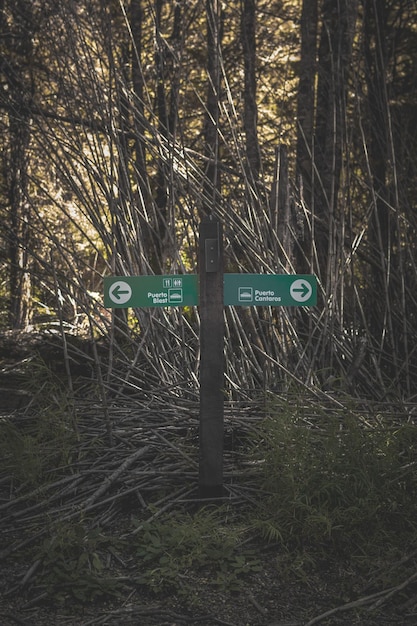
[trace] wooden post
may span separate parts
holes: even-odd
[[[223,247],[222,226],[218,218],[208,217],[203,219],[200,225],[199,242],[200,307],[200,418],[199,439],[200,451],[199,474],[199,493],[202,498],[220,497],[223,493],[223,450],[224,428],[224,324],[223,301]]]

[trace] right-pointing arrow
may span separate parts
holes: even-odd
[[[303,302],[309,299],[312,293],[312,287],[308,281],[304,279],[296,279],[292,284],[290,288],[290,294],[292,298],[298,302]]]

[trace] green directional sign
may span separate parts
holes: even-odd
[[[224,304],[238,306],[314,306],[317,302],[317,290],[316,277],[312,275],[290,275],[278,274],[274,275],[264,274],[224,274]]]
[[[198,304],[198,276],[193,274],[186,274],[182,275],[153,275],[120,277],[104,277],[104,306],[108,308],[147,307],[194,306]]]
[[[120,277],[104,277],[104,306],[108,308],[147,307],[198,306],[199,302],[198,276],[194,274],[182,275],[155,275]],[[316,277],[312,275],[224,274],[224,305],[245,306],[314,306],[317,302],[317,290]]]

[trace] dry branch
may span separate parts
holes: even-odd
[[[145,446],[134,453],[124,460],[120,467],[115,470],[109,477],[105,479],[103,484],[91,495],[83,505],[83,509],[86,513],[91,506],[95,503],[97,499],[101,497],[122,474],[136,461],[146,454],[150,448],[150,446]]]

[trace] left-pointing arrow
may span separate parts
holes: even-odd
[[[109,296],[112,301],[117,304],[124,304],[130,299],[132,294],[132,290],[129,284],[123,281],[117,281],[110,287],[109,292]]]

